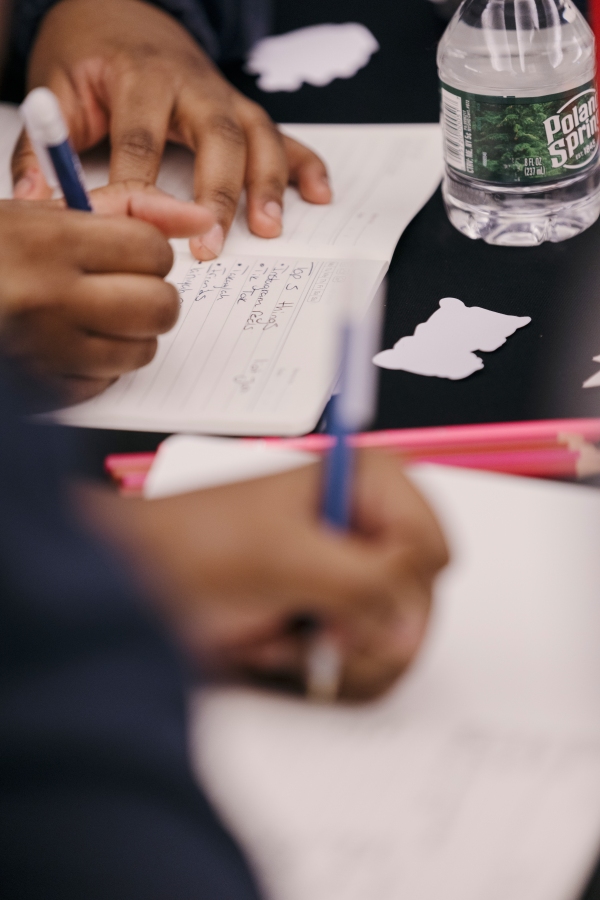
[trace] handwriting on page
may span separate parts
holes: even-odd
[[[331,326],[353,263],[321,259],[231,257],[207,263],[180,264],[172,276],[180,293],[181,313],[174,330],[161,339],[157,356],[151,364],[123,378],[103,395],[87,405],[96,417],[103,410],[132,420],[159,415],[167,428],[170,421],[243,422],[275,414],[284,406],[297,413],[298,406],[315,405],[315,390],[325,394],[335,374],[332,347],[335,331]]]

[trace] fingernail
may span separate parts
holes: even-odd
[[[281,224],[283,211],[281,206],[278,202],[274,201],[268,201],[264,206],[263,210],[266,215],[270,218],[277,222],[277,224]]]
[[[215,257],[219,255],[223,248],[224,240],[224,232],[222,226],[219,224],[215,224],[207,233],[201,236],[201,242],[205,248],[215,256]]]
[[[32,176],[24,175],[15,185],[13,191],[13,197],[16,199],[25,199],[32,193],[35,188],[35,182]]]
[[[215,224],[206,234],[198,236],[192,239],[192,244],[193,250],[199,258],[207,260],[215,258],[221,253],[224,243],[224,232],[221,224]]]

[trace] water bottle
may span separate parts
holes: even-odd
[[[595,43],[591,29],[571,0],[464,0],[449,24],[438,49],[438,67],[441,84],[441,118],[444,135],[445,173],[442,192],[449,219],[461,233],[496,245],[529,246],[565,240],[592,226],[600,213],[600,170],[598,162],[598,113],[595,77]]]

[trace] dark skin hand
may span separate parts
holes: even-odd
[[[289,627],[297,615],[308,613],[320,620],[342,649],[344,661],[341,698],[352,702],[375,698],[390,688],[415,658],[426,631],[434,579],[448,559],[445,542],[432,512],[405,476],[397,459],[375,450],[360,453],[356,475],[352,534],[341,534],[324,525],[320,518],[321,466],[316,464],[282,474],[158,500],[125,500],[100,491],[84,498],[85,515],[131,559],[175,634],[204,670],[215,678],[260,683],[284,683],[302,689],[305,683],[306,637]]]
[[[20,359],[30,370],[51,382],[64,402],[78,402],[96,395],[122,374],[149,363],[157,350],[157,336],[172,328],[180,311],[177,290],[163,280],[171,268],[173,256],[167,237],[181,237],[205,232],[215,224],[212,214],[196,204],[178,201],[156,189],[130,181],[91,193],[95,214],[66,210],[62,201],[34,202],[0,201],[0,246],[2,345],[4,353]]]
[[[45,15],[30,57],[27,89],[46,85],[59,97],[76,150],[91,148],[108,135],[111,143],[110,183],[135,180],[154,185],[167,139],[185,145],[195,154],[194,193],[196,201],[214,214],[217,221],[211,231],[190,241],[191,252],[200,260],[210,260],[220,253],[244,187],[247,194],[248,224],[252,232],[268,239],[281,234],[283,195],[288,183],[296,185],[303,199],[313,203],[329,203],[332,196],[324,164],[311,150],[280,133],[264,110],[232,88],[189,34],[170,16],[141,0],[62,0]],[[51,196],[27,139],[22,138],[13,157],[14,196],[20,199],[43,199]]]

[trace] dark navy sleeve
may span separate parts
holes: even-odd
[[[196,39],[215,60],[242,58],[253,44],[268,33],[271,25],[271,0],[146,0],[153,5],[159,7],[177,19]],[[13,24],[13,47],[16,54],[22,61],[26,60],[43,17],[59,0],[19,0],[15,4]]]
[[[245,861],[192,778],[187,754],[183,672],[177,655],[114,556],[72,519],[65,504],[61,471],[65,457],[64,433],[49,427],[24,424],[7,373],[0,367],[0,894],[4,900],[228,900],[257,900],[256,888]]]

